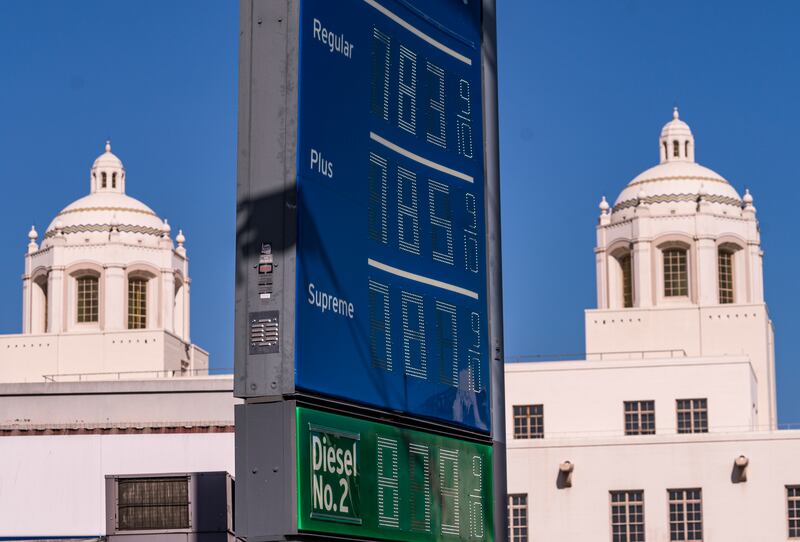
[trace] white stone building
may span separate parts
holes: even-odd
[[[0,539],[136,537],[147,531],[151,537],[168,532],[171,540],[226,540],[231,538],[230,474],[234,472],[234,435],[232,381],[231,375],[209,375],[208,353],[190,341],[190,283],[185,236],[179,231],[174,246],[169,227],[149,207],[126,194],[126,171],[107,143],[104,153],[95,160],[89,175],[90,194],[68,205],[54,218],[41,237],[32,227],[24,260],[22,334],[0,335]],[[166,495],[171,499],[170,507],[156,501]]]
[[[695,141],[689,126],[679,118],[677,108],[659,136],[660,163],[635,177],[623,190],[612,207],[603,197],[597,229],[596,264],[598,308],[585,311],[586,360],[506,364],[506,402],[511,540],[609,540],[613,542],[678,540],[772,541],[800,539],[800,432],[777,430],[773,328],[765,305],[759,229],[752,195],[746,190],[743,197],[719,174],[695,162]]]

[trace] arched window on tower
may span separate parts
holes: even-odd
[[[734,291],[734,279],[733,274],[734,258],[734,254],[732,250],[725,248],[718,249],[718,288],[719,304],[731,304],[735,302]]]
[[[101,186],[102,188],[106,188],[107,186],[107,174],[106,172],[102,172],[101,175]]]
[[[147,326],[147,287],[148,279],[141,277],[131,277],[128,282],[128,329],[145,329]]]
[[[633,307],[633,297],[634,293],[633,288],[632,261],[631,254],[628,252],[618,258],[621,272],[622,300],[624,309]]]
[[[669,155],[668,152],[668,148],[666,140],[664,143],[663,141],[664,159],[665,160],[667,160]]]
[[[91,275],[81,275],[76,280],[76,289],[77,293],[76,298],[76,319],[78,323],[94,323],[98,322],[99,310],[99,278]]]
[[[688,296],[688,279],[687,256],[687,249],[675,247],[663,250],[663,265],[664,297],[675,297]]]
[[[117,174],[118,173],[114,172],[112,174],[112,188],[116,188],[116,182]]]
[[[680,155],[680,145],[678,141],[676,140],[677,141],[673,141],[673,156],[675,157],[679,157]]]
[[[48,319],[48,294],[47,273],[38,275],[33,281],[33,290],[31,312],[31,333],[47,333]]]
[[[690,144],[688,140],[685,143],[685,150],[684,157],[687,158],[689,157],[689,146]]]

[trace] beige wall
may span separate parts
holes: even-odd
[[[233,406],[241,401],[232,395],[233,382],[231,374],[211,377],[191,378],[175,378],[137,381],[79,382],[29,384],[0,384],[0,428],[52,425],[97,426],[130,423],[141,425],[175,422],[226,422],[233,425]]]
[[[58,334],[46,334],[0,335],[0,382],[43,382],[45,375],[65,375],[95,373],[120,373],[192,370],[200,371],[208,368],[208,354],[194,345],[188,345],[171,333],[160,330],[126,330],[115,332],[88,331],[84,333]]]
[[[654,400],[657,434],[676,434],[676,399],[703,398],[708,400],[710,432],[747,431],[754,429],[755,378],[748,359],[740,357],[599,361],[576,361],[533,363],[512,363],[506,365],[506,408],[507,440],[513,441],[513,405],[542,404],[544,408],[544,429],[546,437],[599,437],[624,435],[624,400]]]
[[[667,541],[669,537],[667,489],[702,487],[704,540],[732,542],[769,542],[787,539],[786,499],[785,485],[800,483],[800,432],[741,433],[682,436],[652,436],[598,439],[550,440],[510,440],[508,446],[508,492],[528,494],[529,541],[606,541],[611,539],[610,525],[609,490],[644,489],[646,537],[647,541]],[[567,460],[574,464],[573,487],[564,489],[556,488],[559,463]],[[731,478],[735,458],[743,454],[749,458],[748,482],[733,484]]]
[[[0,530],[3,536],[100,536],[105,534],[105,476],[116,474],[144,474],[219,471],[234,472],[234,433],[187,433],[181,434],[40,436],[0,437]]]

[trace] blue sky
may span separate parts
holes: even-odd
[[[763,236],[767,301],[775,324],[780,422],[800,422],[800,377],[797,296],[797,204],[800,191],[796,170],[800,108],[799,42],[794,26],[800,15],[800,4],[788,1],[765,4],[727,0],[695,2],[500,0],[499,19],[501,136],[506,347],[507,355],[583,352],[583,309],[595,305],[593,249],[598,200],[605,194],[611,201],[631,178],[657,161],[657,135],[676,104],[696,135],[698,161],[724,175],[741,193],[747,186],[754,195]],[[193,280],[193,339],[210,350],[214,366],[232,367],[238,9],[236,0],[161,0],[111,1],[5,0],[0,3],[0,171],[5,196],[0,215],[0,334],[20,331],[22,260],[31,223],[42,233],[59,209],[88,192],[88,169],[109,136],[128,173],[128,191],[186,233]]]

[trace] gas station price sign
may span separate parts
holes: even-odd
[[[298,203],[295,344],[295,381],[298,389],[433,419],[489,434],[490,425],[485,209],[481,67],[481,6],[477,0],[433,0],[413,3],[407,0],[304,0],[300,3],[297,168]]]
[[[318,411],[302,407],[296,407],[298,530],[328,534],[420,542],[447,539],[457,541],[493,541],[492,506],[491,447],[474,443]]]

